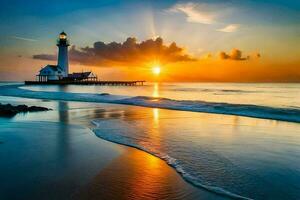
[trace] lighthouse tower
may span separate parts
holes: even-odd
[[[69,43],[67,38],[67,34],[65,32],[61,32],[58,39],[57,43],[58,49],[59,47],[58,56],[58,62],[57,66],[62,69],[63,73],[63,77],[67,77],[69,73],[68,56],[68,49]]]

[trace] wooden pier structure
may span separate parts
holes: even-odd
[[[147,81],[97,81],[87,80],[83,81],[69,80],[49,80],[47,81],[25,81],[25,84],[28,85],[72,85],[95,85],[112,86],[142,86]]]

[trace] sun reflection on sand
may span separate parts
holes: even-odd
[[[134,149],[126,149],[126,153],[113,161],[108,167],[103,170],[84,188],[76,195],[77,199],[97,199],[100,197],[104,199],[141,199],[142,196],[145,199],[187,199],[187,195],[191,199],[197,199],[199,194],[202,196],[207,195],[211,197],[216,197],[212,194],[204,193],[186,184],[173,169],[168,167],[166,163],[158,158],[141,151]]]

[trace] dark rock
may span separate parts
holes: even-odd
[[[44,107],[32,106],[27,108],[29,109],[28,110],[29,112],[34,111],[47,111],[51,109],[49,109]]]
[[[24,105],[19,105],[15,107],[19,112],[24,112],[28,111],[28,106]]]
[[[24,112],[30,112],[43,111],[47,111],[52,109],[44,108],[46,107],[32,106],[30,107],[26,105],[20,105],[14,106],[10,104],[0,104],[0,116],[11,117],[17,114],[17,113]]]

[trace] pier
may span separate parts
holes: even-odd
[[[147,81],[95,81],[89,80],[85,81],[67,80],[49,80],[47,81],[25,81],[25,84],[28,85],[71,85],[69,84],[76,85],[95,85],[112,86],[142,86]]]

